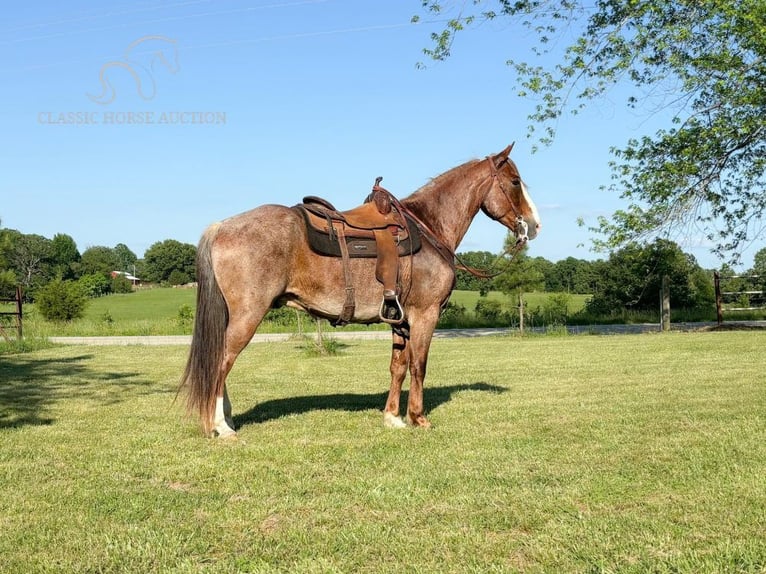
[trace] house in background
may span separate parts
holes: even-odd
[[[118,276],[122,276],[131,282],[134,287],[143,285],[142,279],[136,277],[128,272],[122,271],[112,271],[110,275],[113,279]]]

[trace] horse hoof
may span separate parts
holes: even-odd
[[[221,427],[217,428],[213,431],[213,437],[221,439],[233,439],[237,437],[236,431],[226,425],[222,425]]]
[[[424,415],[419,415],[415,417],[410,417],[410,422],[412,426],[421,428],[430,429],[432,426],[430,422]]]
[[[384,412],[384,427],[389,428],[396,429],[405,428],[406,424],[402,420],[400,417],[388,412]]]

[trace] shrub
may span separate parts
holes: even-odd
[[[190,277],[187,273],[179,270],[175,269],[169,274],[168,280],[169,284],[174,286],[183,285],[192,281]]]
[[[97,272],[81,276],[77,282],[82,293],[87,297],[95,298],[105,295],[110,292],[110,280],[102,273]]]
[[[180,327],[186,327],[190,326],[193,322],[194,318],[194,311],[190,305],[184,304],[179,307],[177,315],[177,321]]]
[[[111,293],[131,293],[133,290],[132,282],[123,275],[117,275],[111,279]]]
[[[566,325],[568,317],[568,309],[570,300],[570,296],[565,293],[554,293],[549,296],[543,305],[543,313],[545,320],[548,325]]]
[[[491,325],[494,325],[498,323],[502,313],[502,305],[500,301],[483,298],[479,298],[475,306],[475,315],[481,320],[486,322]]]
[[[463,327],[468,322],[466,307],[449,301],[442,313],[438,323],[438,328],[452,328]]]
[[[75,282],[56,279],[38,290],[36,296],[36,304],[41,315],[48,321],[63,322],[68,322],[83,316],[87,301],[87,297],[80,285]]]

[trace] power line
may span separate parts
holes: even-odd
[[[216,16],[248,13],[264,9],[281,8],[324,3],[330,0],[296,0],[296,1],[276,3],[233,9],[212,11],[150,19],[141,21],[131,22],[130,25],[135,26],[200,18],[207,18]],[[126,23],[60,32],[42,35],[30,36],[8,40],[0,41],[0,46],[5,46],[22,43],[84,34],[94,32],[101,32],[124,28]],[[37,27],[48,25],[55,25],[72,21],[80,21],[93,20],[103,17],[119,15],[127,15],[148,10],[142,9],[120,13],[105,14],[97,17],[83,17],[79,19],[65,20],[47,24],[41,24]],[[190,0],[189,2],[164,5],[170,7],[204,2],[209,0]]]

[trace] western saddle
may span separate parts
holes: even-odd
[[[313,251],[322,256],[342,258],[344,273],[346,297],[343,310],[333,325],[344,325],[352,320],[355,308],[353,279],[349,262],[349,258],[376,258],[376,279],[383,285],[383,296],[379,311],[379,320],[394,325],[401,325],[405,319],[405,313],[399,298],[401,292],[399,258],[412,255],[420,250],[421,241],[417,223],[407,214],[393,195],[379,185],[383,178],[378,176],[370,194],[362,205],[351,210],[340,212],[328,201],[314,196],[306,196],[302,203],[293,207],[304,216],[309,245]]]

